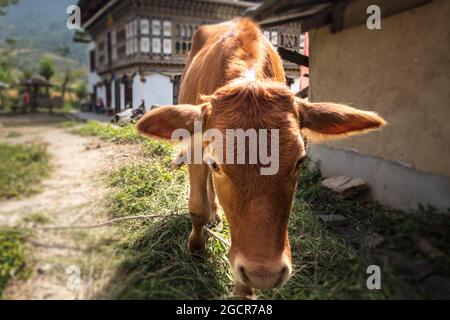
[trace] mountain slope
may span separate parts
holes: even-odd
[[[0,17],[0,43],[3,43],[6,38],[19,38],[20,40],[18,47],[24,47],[36,49],[49,52],[55,52],[58,48],[65,47],[70,47],[70,52],[69,57],[83,63],[86,63],[86,45],[72,42],[74,31],[66,28],[66,9],[69,5],[78,3],[76,0],[20,0],[19,4],[7,7],[5,16]]]

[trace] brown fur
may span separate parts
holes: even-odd
[[[176,128],[186,128],[192,132],[193,120],[203,120],[204,130],[211,128],[217,129],[224,133],[226,129],[279,129],[279,171],[271,176],[260,175],[261,164],[219,164],[219,168],[213,169],[204,164],[189,164],[190,188],[189,208],[193,227],[189,240],[189,248],[194,251],[202,250],[205,245],[204,225],[216,215],[215,192],[226,216],[230,227],[232,244],[230,255],[230,262],[237,279],[235,293],[248,295],[252,287],[269,288],[279,285],[289,277],[291,256],[287,231],[287,226],[298,173],[297,161],[306,155],[301,130],[324,136],[340,136],[354,132],[358,133],[383,126],[385,121],[373,113],[357,110],[346,106],[333,104],[315,104],[297,99],[286,85],[281,59],[255,23],[248,19],[238,19],[233,21],[199,28],[193,38],[193,46],[183,74],[180,92],[180,103],[188,105],[162,107],[143,116],[136,127],[147,135],[165,138]],[[237,147],[234,141],[225,141],[225,145]],[[199,143],[193,139],[190,148]],[[214,158],[214,154],[207,154],[208,157]]]

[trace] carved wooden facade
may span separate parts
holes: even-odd
[[[183,70],[187,57],[192,45],[191,40],[193,34],[198,27],[205,24],[210,24],[232,19],[240,15],[254,3],[224,0],[220,1],[204,0],[167,0],[163,1],[151,0],[105,1],[95,0],[93,1],[80,1],[83,27],[95,44],[89,55],[91,67],[91,71],[99,75],[102,80],[99,85],[105,85],[115,79],[121,79],[125,87],[126,103],[134,93],[126,91],[131,87],[126,81],[132,81],[136,76],[144,80],[146,75],[155,72],[170,76],[174,85],[173,90],[174,101],[177,97],[179,78]],[[287,25],[288,26],[265,29],[264,33],[271,41],[274,46],[281,46],[300,51],[301,39],[297,26]],[[294,64],[285,62],[285,67],[288,77],[295,78],[299,77],[299,68]],[[115,94],[112,98],[111,93],[107,88],[107,103],[114,99],[120,102],[120,94]]]

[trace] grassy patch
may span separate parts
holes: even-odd
[[[10,131],[6,136],[6,138],[17,138],[22,136],[22,134],[16,131]]]
[[[10,228],[0,228],[0,297],[1,299],[3,290],[6,285],[8,280],[14,277],[19,277],[24,276],[25,256],[23,234],[19,230]]]
[[[420,298],[421,294],[404,276],[390,267],[382,253],[391,250],[414,257],[422,257],[415,244],[417,237],[428,237],[436,247],[445,253],[450,251],[449,222],[448,216],[429,209],[422,209],[414,213],[407,213],[386,208],[366,199],[344,200],[322,188],[320,171],[316,165],[305,166],[301,174],[289,225],[289,229],[293,258],[293,276],[283,288],[258,292],[259,297],[265,299],[375,299]],[[202,257],[189,254],[187,250],[187,240],[191,227],[188,215],[188,180],[186,168],[174,171],[170,167],[174,147],[170,144],[148,139],[137,134],[134,125],[119,127],[92,121],[74,129],[75,133],[94,136],[117,143],[139,143],[143,154],[150,160],[145,163],[126,165],[110,175],[110,186],[114,189],[110,195],[112,214],[115,218],[129,215],[162,214],[166,218],[147,220],[134,220],[118,225],[115,231],[116,239],[109,246],[116,256],[115,261],[119,261],[116,273],[99,297],[126,299],[200,299],[229,298],[233,287],[233,278],[228,265],[228,249],[216,239],[209,239],[206,252]],[[347,217],[357,234],[364,235],[376,232],[386,238],[381,247],[381,253],[364,250],[354,243],[345,241],[342,236],[320,222],[318,216],[325,214],[339,214]],[[368,265],[379,264],[383,269],[382,290],[368,290],[366,285]],[[450,266],[447,255],[434,259],[443,269]],[[214,230],[226,238],[230,238],[226,221],[222,230]],[[360,244],[362,239],[353,239]]]
[[[86,136],[96,136],[104,140],[119,143],[136,143],[145,141],[146,138],[142,136],[137,133],[134,125],[132,124],[122,127],[117,126],[110,124],[104,124],[97,121],[88,121],[88,122],[79,127],[72,130],[73,133],[75,133]]]
[[[24,222],[29,223],[46,224],[50,222],[51,220],[47,213],[43,212],[34,212],[27,214],[23,219]]]
[[[105,288],[105,293],[109,298],[130,299],[202,299],[229,298],[233,287],[233,279],[228,264],[228,248],[214,238],[209,239],[206,253],[201,257],[189,254],[187,250],[187,240],[191,227],[187,212],[188,194],[188,180],[186,168],[175,172],[170,169],[170,160],[171,147],[163,143],[152,141],[147,150],[151,159],[148,163],[126,165],[110,176],[110,183],[114,190],[111,195],[112,211],[115,216],[137,215],[158,213],[168,215],[163,219],[130,221],[117,227],[118,243],[114,244],[118,259],[123,259],[114,277]],[[366,270],[369,265],[381,263],[378,257],[360,251],[319,222],[317,214],[343,213],[348,217],[358,215],[361,208],[374,208],[369,214],[377,212],[379,222],[389,216],[388,210],[368,201],[349,201],[340,199],[322,189],[320,185],[320,171],[316,168],[303,170],[290,221],[289,230],[293,256],[294,274],[287,284],[280,289],[259,291],[259,297],[265,299],[370,299],[415,298],[420,296],[403,277],[387,266],[383,270],[383,289],[370,291],[366,286],[367,275]],[[225,238],[229,238],[228,228],[225,222],[220,234]],[[364,229],[374,223],[365,221]],[[364,227],[357,224],[357,228]]]
[[[429,240],[440,252],[450,253],[450,218],[449,211],[440,211],[431,207],[420,207],[414,211],[406,212],[385,207],[373,201],[362,198],[358,199],[344,199],[331,193],[320,186],[321,178],[319,169],[316,165],[312,170],[308,171],[300,179],[303,185],[297,195],[298,199],[303,199],[309,206],[309,210],[315,214],[335,214],[342,215],[349,219],[354,228],[363,234],[378,233],[385,238],[381,248],[388,251],[399,251],[413,258],[430,258],[418,249],[417,240],[421,238]],[[450,270],[450,257],[446,254],[432,261],[440,266],[442,270]]]
[[[65,129],[72,128],[82,125],[83,123],[79,121],[67,120],[69,121],[62,121],[57,124],[56,123],[56,127]]]
[[[18,145],[0,144],[0,198],[7,198],[25,196],[33,193],[39,191],[39,182],[48,174],[49,168],[49,156],[44,145]]]

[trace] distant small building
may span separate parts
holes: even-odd
[[[147,108],[154,104],[172,104],[177,102],[181,75],[191,46],[192,35],[199,26],[233,19],[256,3],[230,0],[167,0],[163,1],[149,0],[106,1],[102,0],[81,0],[79,4],[82,15],[82,27],[85,33],[77,33],[75,41],[88,42],[88,57],[89,65],[88,88],[93,104],[99,98],[115,113],[119,112],[127,106],[136,107],[144,100]],[[300,34],[295,24],[281,27],[267,28],[264,33],[274,45],[300,50]],[[295,91],[300,91],[299,80],[300,74],[298,65],[285,61],[287,81]]]
[[[370,184],[374,199],[396,208],[413,209],[420,205],[430,205],[440,208],[450,208],[450,37],[450,1],[440,0],[410,0],[400,1],[378,0],[329,1],[315,0],[265,0],[263,4],[247,12],[264,26],[275,26],[293,22],[309,33],[309,100],[314,101],[329,101],[345,103],[363,109],[376,111],[390,124],[382,131],[312,146],[310,156],[316,160],[320,160],[322,172],[325,176],[344,175],[360,177]],[[379,11],[381,19],[380,29],[374,29],[368,18]]]

